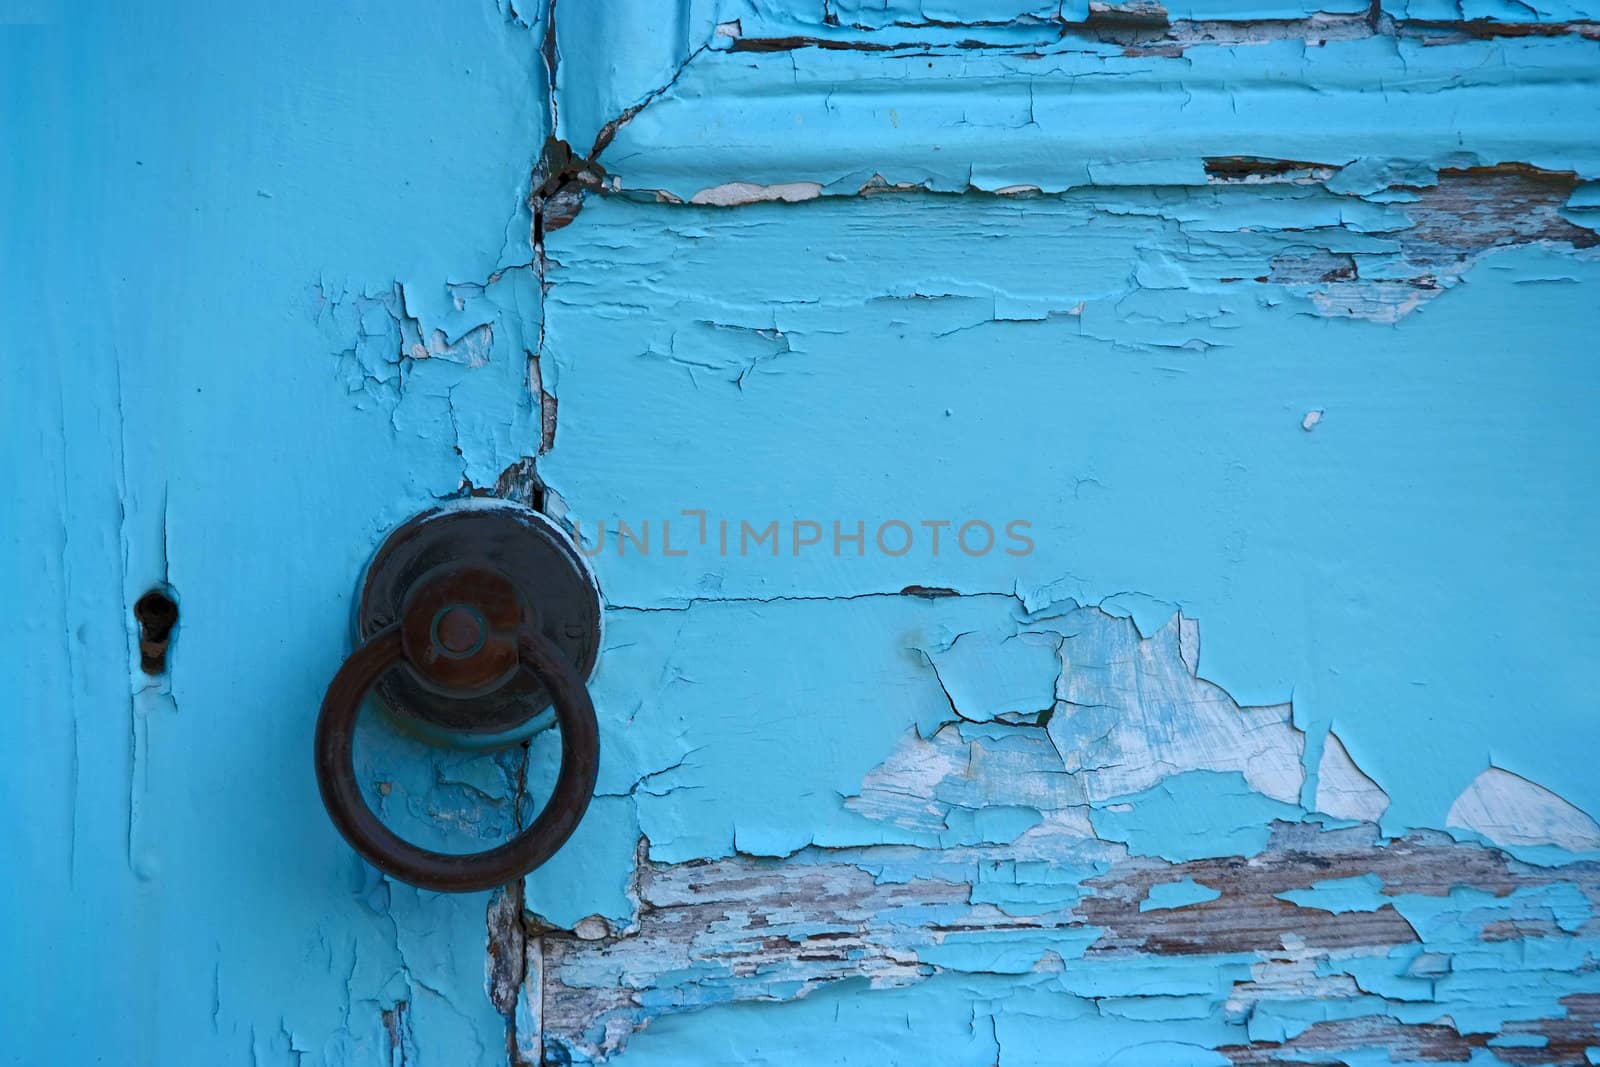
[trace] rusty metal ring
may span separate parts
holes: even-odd
[[[562,742],[560,769],[551,798],[531,824],[506,843],[474,854],[440,853],[408,843],[385,826],[367,804],[356,778],[353,731],[365,695],[384,673],[408,660],[400,622],[374,635],[348,658],[331,681],[321,707],[315,734],[315,764],[322,800],[334,824],[353,849],[376,868],[411,885],[442,892],[470,892],[505,885],[543,864],[568,840],[584,814],[597,779],[599,750],[597,716],[580,674],[552,640],[529,627],[518,629],[515,639],[519,665],[538,679],[551,697]]]

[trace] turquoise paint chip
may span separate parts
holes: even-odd
[[[1165,910],[1178,908],[1219,899],[1221,892],[1187,878],[1179,881],[1152,885],[1145,900],[1140,902],[1140,911]]]

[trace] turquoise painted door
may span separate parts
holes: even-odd
[[[7,643],[4,1059],[19,1064],[944,1064],[1585,1063],[1600,1059],[1600,792],[1594,707],[1600,292],[1600,12],[1578,2],[961,3],[571,2],[482,4],[26,9],[5,21],[6,595],[24,635]],[[578,833],[532,876],[487,894],[432,894],[378,874],[342,841],[319,804],[310,741],[322,691],[347,654],[357,577],[383,536],[415,511],[487,495],[537,507],[572,534],[599,578],[606,637],[590,686],[601,724],[600,781]],[[362,786],[390,825],[428,847],[475,851],[526,824],[554,780],[557,734],[488,752],[423,745],[370,708],[356,742]]]

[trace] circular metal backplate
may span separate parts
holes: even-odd
[[[560,648],[585,680],[592,673],[600,646],[601,616],[599,593],[591,570],[568,536],[548,518],[518,504],[500,500],[473,499],[414,515],[386,538],[369,564],[363,578],[355,622],[358,644],[398,620],[409,591],[422,576],[444,565],[486,566],[504,575],[516,589],[528,621]],[[389,672],[374,688],[380,700],[400,719],[436,741],[468,748],[517,742],[554,722],[547,692],[526,669],[489,694],[460,699],[444,695],[404,666]]]

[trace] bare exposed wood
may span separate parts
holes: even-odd
[[[1227,997],[1238,1004],[1308,992],[1305,975],[1320,966],[1335,974],[1347,957],[1379,958],[1422,939],[1392,904],[1337,913],[1281,900],[1277,894],[1368,874],[1380,879],[1385,896],[1444,898],[1465,887],[1503,898],[1520,891],[1567,884],[1600,901],[1600,864],[1582,863],[1549,869],[1527,866],[1500,852],[1426,833],[1386,842],[1370,826],[1333,831],[1280,823],[1271,846],[1259,856],[1178,862],[1124,858],[1082,884],[1082,900],[1037,914],[1010,914],[994,905],[973,902],[974,885],[956,879],[960,872],[1005,861],[1005,848],[973,849],[926,858],[928,877],[879,882],[869,869],[919,859],[910,848],[811,850],[784,861],[741,856],[669,866],[640,857],[638,922],[623,934],[592,941],[559,934],[546,938],[545,1036],[597,1056],[623,1046],[629,1033],[662,1014],[694,1010],[708,1003],[790,999],[851,977],[895,986],[972,964],[939,962],[942,947],[959,940],[975,950],[1010,953],[1021,943],[1027,969],[1060,965],[1068,972],[1142,958],[1254,955],[1265,965],[1255,978],[1235,984]],[[1406,1025],[1384,1016],[1315,1024],[1291,1042],[1255,1043],[1221,1050],[1237,1063],[1305,1062],[1304,1056],[1361,1048],[1389,1048],[1396,1058],[1462,1062],[1494,1034],[1462,1034],[1448,1024]],[[1140,910],[1152,886],[1183,878],[1221,892],[1216,900],[1175,908]],[[1576,1048],[1584,1039],[1582,1012],[1594,1014],[1597,997],[1573,1001],[1574,1015],[1513,1031],[1550,1036],[1551,1050]],[[1483,941],[1575,936],[1551,923],[1524,927],[1497,922],[1483,928]],[[1363,994],[1349,979],[1316,986],[1316,995],[1347,1000]],[[1534,1058],[1538,1050],[1498,1048],[1496,1054],[1514,1063],[1582,1062]],[[1130,967],[1124,996],[1140,995],[1141,969]],[[693,974],[693,981],[672,994],[671,974]]]

